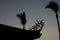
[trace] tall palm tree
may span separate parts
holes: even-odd
[[[17,17],[20,19],[22,26],[23,24],[23,29],[25,30],[26,18],[25,12],[22,13],[18,14],[17,13]]]
[[[59,27],[59,19],[58,18],[59,18],[57,13],[59,9],[58,4],[55,2],[52,1],[46,6],[46,8],[49,8],[52,9],[55,13],[56,14],[57,24],[58,24],[58,31],[60,29],[60,27]],[[60,34],[59,34],[60,35]],[[59,37],[60,37],[60,36]]]

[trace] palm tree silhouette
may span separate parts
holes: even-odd
[[[60,29],[60,27],[59,27],[59,19],[58,18],[59,18],[57,13],[59,9],[58,4],[55,2],[52,1],[46,6],[46,8],[49,8],[52,9],[55,13],[56,14],[57,24],[58,24],[58,31]],[[59,34],[60,35],[60,34]],[[59,37],[60,37],[60,36]]]
[[[19,14],[17,14],[17,16],[21,21],[22,26],[23,24],[23,29],[25,30],[26,18],[25,12]]]

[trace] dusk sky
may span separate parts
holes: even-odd
[[[16,17],[17,14],[22,12],[25,11],[26,15],[27,22],[25,27],[27,28],[25,29],[28,29],[34,25],[37,19],[38,20],[42,20],[43,18],[44,22],[44,26],[41,32],[42,34],[42,36],[36,40],[59,40],[59,38],[58,27],[57,22],[54,11],[48,8],[46,10],[45,6],[49,4],[50,1],[54,1],[54,2],[58,3],[58,4],[60,8],[60,0],[0,0],[0,24],[10,25],[11,26],[19,28],[23,28],[18,17]],[[58,13],[59,17],[59,21],[60,19],[60,9]]]

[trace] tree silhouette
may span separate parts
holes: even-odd
[[[59,19],[58,18],[59,18],[57,12],[58,12],[59,8],[58,4],[55,2],[52,1],[46,7],[46,8],[49,8],[52,9],[55,12],[56,15],[57,23],[58,24],[58,31],[60,29],[60,27],[59,27]],[[59,34],[60,35],[60,34]],[[60,37],[60,36],[59,37]]]
[[[31,26],[33,27],[28,29],[35,31],[39,31],[40,32],[44,26],[44,24],[43,20],[37,20],[37,23],[36,21],[34,26]]]
[[[23,29],[25,29],[26,20],[26,16],[24,11],[23,13],[17,14],[17,16],[21,21],[22,26],[23,24]]]

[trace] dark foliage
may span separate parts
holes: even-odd
[[[26,18],[25,12],[22,13],[18,14],[17,13],[17,17],[20,19],[22,26],[23,24],[23,29],[25,30]]]
[[[23,13],[17,14],[17,16],[21,21],[22,25],[25,25],[26,23],[26,16],[24,11]]]
[[[41,20],[37,20],[37,23],[36,21],[34,26],[31,27],[33,28],[28,28],[33,31],[39,31],[37,30],[41,31],[44,26],[44,24],[43,20],[39,21]]]
[[[59,8],[57,3],[52,1],[46,6],[46,8],[50,8],[56,12],[58,12],[58,10]]]

